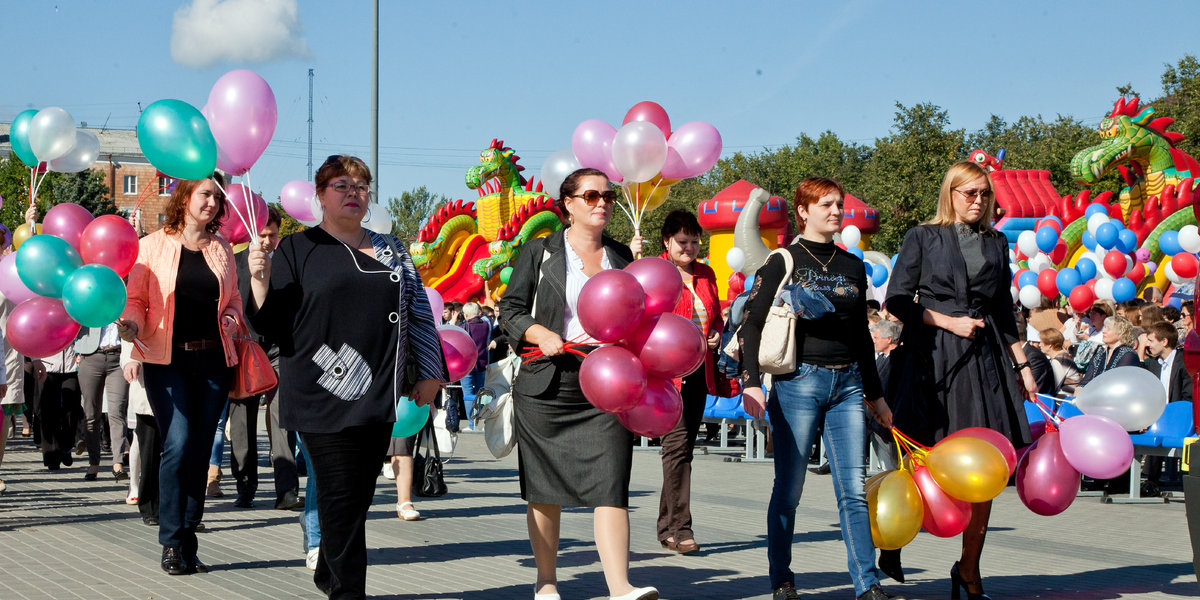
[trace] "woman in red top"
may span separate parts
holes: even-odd
[[[694,539],[690,509],[690,476],[694,446],[703,415],[707,395],[716,393],[714,351],[720,339],[722,324],[715,273],[708,265],[696,262],[702,229],[695,215],[679,209],[668,214],[661,229],[662,240],[666,250],[660,257],[671,261],[678,269],[685,285],[681,298],[674,309],[675,313],[692,319],[705,335],[709,349],[704,362],[697,370],[683,378],[680,386],[683,403],[683,413],[678,424],[662,438],[663,489],[661,494],[657,536],[663,547],[685,554],[697,552],[700,548]]]

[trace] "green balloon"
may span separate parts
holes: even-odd
[[[57,298],[62,297],[64,287],[70,275],[84,265],[80,256],[69,243],[61,238],[46,234],[38,234],[24,241],[17,252],[15,261],[19,278],[32,291],[42,296]]]
[[[62,291],[62,300],[68,315],[83,326],[95,328],[111,324],[119,318],[125,307],[127,295],[125,286],[120,276],[109,266],[98,264],[90,264],[77,269],[68,278]]]
[[[393,426],[392,437],[405,438],[416,434],[423,428],[429,417],[430,412],[429,405],[418,406],[407,397],[402,397],[397,405],[397,419]]]
[[[196,108],[180,100],[166,99],[154,102],[143,111],[137,126],[137,135],[142,152],[156,169],[169,176],[185,180],[200,180],[210,176],[216,168],[217,146],[206,119]]]
[[[500,272],[500,280],[502,284],[508,285],[513,269],[512,267],[504,267]]]
[[[32,150],[28,137],[28,132],[31,121],[38,111],[34,109],[28,109],[20,113],[13,119],[10,130],[10,139],[12,150],[23,163],[32,168],[38,167],[39,162]]]

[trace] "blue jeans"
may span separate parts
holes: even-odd
[[[848,568],[857,596],[879,582],[864,490],[865,466],[863,454],[866,432],[861,378],[856,364],[840,371],[809,364],[801,364],[795,372],[775,377],[767,410],[773,432],[775,478],[768,510],[768,561],[772,588],[794,583],[794,574],[790,568],[796,512],[805,479],[807,465],[818,426],[824,424],[823,438],[832,473],[839,511],[841,532],[848,554]]]
[[[468,419],[468,423],[470,427],[474,428],[474,420],[471,419],[472,409],[478,391],[483,388],[485,379],[486,371],[473,371],[461,380],[464,394],[464,407],[466,411],[464,418]]]
[[[212,441],[211,453],[209,459],[209,465],[220,467],[222,465],[225,443],[225,425],[228,413],[228,398],[222,408],[216,426],[215,434]]]
[[[162,452],[159,470],[159,542],[165,547],[181,547],[185,558],[195,558],[197,545],[195,529],[203,517],[208,455],[211,449],[216,424],[225,405],[233,370],[225,365],[224,352],[220,348],[196,351],[185,351],[176,347],[170,365],[144,364],[144,379],[148,397],[152,406],[162,441]]]
[[[321,539],[321,531],[318,517],[316,485],[316,478],[311,469],[306,476],[305,499],[304,507],[300,517],[300,522],[304,538],[304,548],[306,553],[312,549],[319,547]],[[298,463],[300,457],[306,455],[303,444],[298,442],[299,449],[298,456]]]

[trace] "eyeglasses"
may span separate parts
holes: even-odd
[[[607,203],[611,205],[615,203],[616,195],[615,191],[609,190],[602,192],[594,190],[588,190],[581,194],[571,195],[568,197],[578,198],[582,199],[588,206],[594,206],[602,199]]]
[[[365,197],[370,195],[370,185],[352,185],[341,181],[328,185],[328,187],[341,194],[347,194],[352,190],[357,191],[360,196]]]
[[[955,188],[954,191],[957,191],[965,197],[970,199],[979,198],[983,200],[987,200],[990,199],[993,193],[990,189],[966,190]]]

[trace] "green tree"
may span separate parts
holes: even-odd
[[[81,205],[95,216],[110,214],[120,214],[124,217],[124,211],[119,211],[109,194],[109,190],[104,184],[104,176],[96,171],[86,170],[81,172],[68,174],[53,173],[48,176],[46,185],[41,186],[44,191],[49,185],[49,194],[39,193],[39,209],[47,209],[54,204],[72,202]]]
[[[291,234],[306,230],[308,228],[285,211],[280,202],[270,204],[281,217],[280,236],[281,238]]]
[[[1200,63],[1195,56],[1188,54],[1174,65],[1165,65],[1161,80],[1165,96],[1151,101],[1159,115],[1173,117],[1175,121],[1172,130],[1182,133],[1188,138],[1177,144],[1180,149],[1197,158],[1200,151]]]
[[[393,226],[392,233],[409,244],[414,242],[422,227],[433,213],[441,206],[452,201],[450,197],[430,192],[424,185],[409,191],[403,192],[399,198],[393,197],[388,199],[387,210],[392,219]]]

